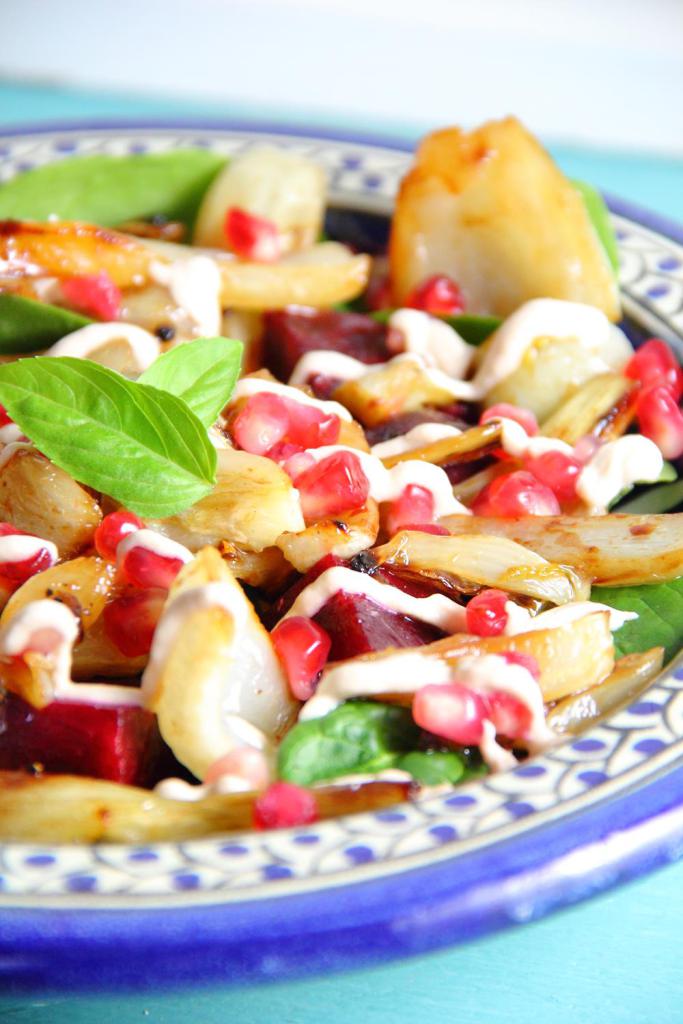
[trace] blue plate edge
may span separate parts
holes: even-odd
[[[532,829],[515,839],[458,859],[458,885],[452,886],[452,860],[375,880],[310,893],[231,904],[135,910],[1,908],[0,912],[0,992],[89,991],[216,983],[239,984],[356,968],[478,938],[526,920],[534,920],[642,875],[683,856],[683,821],[661,835],[654,847],[646,833],[683,804],[683,768],[678,768],[644,787],[592,808],[580,816],[581,841],[571,844],[571,818]],[[342,141],[409,152],[414,147],[405,140],[371,134],[246,119],[146,119],[139,121],[106,119],[14,126],[0,130],[0,136],[122,129],[136,130],[177,129],[254,131]],[[563,858],[585,847],[589,818],[598,843],[627,832],[634,838],[628,853],[608,866],[601,862],[569,882],[562,869]],[[607,194],[609,208],[683,245],[683,225]],[[522,877],[529,897],[514,910],[506,886]],[[69,952],[68,943],[90,943],[87,963]],[[325,920],[325,930],[313,932],[319,940],[311,946],[311,920]],[[433,893],[443,893],[443,905],[436,914]],[[197,960],[197,950],[207,942],[206,959]],[[289,946],[284,953],[276,944],[286,938]],[[339,895],[348,895],[354,904],[349,908]],[[490,862],[502,858],[498,873]],[[543,890],[542,904],[532,901]]]

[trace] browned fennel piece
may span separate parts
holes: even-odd
[[[379,511],[377,503],[369,498],[363,507],[312,523],[303,530],[295,533],[287,532],[281,534],[276,543],[290,564],[300,572],[304,573],[326,555],[333,554],[341,558],[349,559],[370,547],[377,539],[379,528]]]
[[[453,127],[430,133],[419,145],[413,165],[401,184],[392,222],[390,246],[390,265],[396,303],[401,304],[413,288],[433,274],[447,274],[460,285],[468,313],[506,316],[531,298],[548,297],[586,303],[602,309],[613,322],[620,317],[618,286],[610,264],[579,194],[534,137],[513,116],[498,121],[490,121],[469,133]]]

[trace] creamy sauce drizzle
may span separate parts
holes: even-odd
[[[238,399],[247,398],[262,392],[268,392],[285,397],[302,404],[316,407],[329,414],[333,414],[346,421],[351,421],[352,417],[349,411],[341,404],[333,401],[321,401],[302,391],[279,382],[257,377],[246,377],[237,382],[231,398],[231,403],[235,403]]]
[[[160,340],[139,326],[118,322],[107,322],[91,324],[67,335],[50,348],[44,355],[52,357],[61,357],[66,356],[85,359],[92,357],[104,345],[121,340],[127,343],[137,371],[142,372],[154,362],[160,353]]]
[[[9,445],[18,441],[19,441],[25,437],[16,423],[9,423],[0,428],[0,444],[5,445]]]
[[[306,384],[312,376],[320,375],[331,379],[343,381],[360,378],[373,369],[377,368],[375,364],[367,364],[349,355],[331,350],[312,350],[300,357],[287,384],[291,386]]]
[[[216,261],[205,255],[197,255],[167,263],[155,261],[151,264],[150,271],[151,277],[159,284],[168,289],[175,303],[182,308],[195,325],[198,336],[217,336],[220,332],[222,313],[220,297],[221,289],[221,274]]]
[[[466,613],[464,608],[443,595],[433,594],[423,598],[414,597],[390,585],[381,583],[367,574],[357,572],[342,566],[336,566],[325,571],[314,581],[301,591],[284,618],[300,615],[311,618],[315,616],[331,598],[340,592],[365,597],[386,609],[432,625],[448,633],[453,633],[463,630],[466,624]]]
[[[13,441],[5,445],[0,451],[0,469],[12,459],[14,455],[21,451],[35,450],[33,444],[29,441]]]
[[[371,449],[371,454],[378,458],[385,458],[402,454],[451,437],[459,436],[463,431],[452,425],[441,423],[423,423],[412,428],[403,434],[376,444]]]
[[[572,602],[553,608],[534,616],[525,608],[512,601],[507,601],[505,608],[509,618],[504,631],[507,636],[547,629],[561,628],[598,611],[608,611],[610,631],[619,630],[626,622],[638,618],[637,613],[617,610],[601,603],[589,601]]]
[[[462,379],[470,368],[474,351],[449,324],[420,310],[403,308],[393,312],[388,321],[390,330],[398,332],[403,340],[403,350],[407,353],[415,354],[423,359],[426,366],[436,367],[453,378]]]
[[[46,550],[50,556],[51,564],[55,564],[59,557],[56,545],[49,541],[41,539],[32,535],[25,535],[18,534],[14,535],[0,536],[0,564],[20,562],[35,557],[41,550]]]
[[[119,566],[127,553],[134,548],[139,547],[149,551],[160,557],[168,559],[179,559],[185,564],[191,561],[194,556],[185,546],[152,530],[146,529],[140,529],[127,534],[118,545],[116,550],[117,562]]]
[[[594,514],[605,512],[612,501],[621,493],[636,483],[656,482],[662,472],[663,458],[655,443],[642,435],[634,434],[621,437],[598,448],[580,474],[577,483],[577,494],[589,507]]]
[[[101,706],[141,706],[140,689],[108,683],[74,683],[71,678],[72,649],[79,635],[79,622],[71,610],[61,602],[45,599],[27,603],[7,624],[0,633],[0,652],[12,656],[18,656],[31,649],[33,638],[44,633],[55,633],[55,640],[51,654],[44,657],[51,663],[50,669],[51,699],[62,702],[85,703]]]
[[[375,455],[341,445],[331,445],[313,449],[307,449],[306,454],[318,462],[338,452],[349,452],[357,457],[370,486],[370,496],[379,503],[394,500],[399,497],[405,488],[411,484],[420,486],[431,492],[434,499],[436,518],[451,514],[463,514],[468,515],[472,513],[454,497],[448,476],[441,467],[427,462],[416,460],[407,460],[388,470]]]

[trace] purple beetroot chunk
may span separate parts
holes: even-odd
[[[283,382],[288,380],[300,358],[308,352],[315,350],[331,350],[351,356],[367,364],[375,364],[386,361],[392,356],[386,345],[387,327],[364,314],[332,311],[285,310],[268,312],[264,317],[263,355],[264,366]]]
[[[314,617],[315,621],[328,632],[332,642],[329,660],[334,661],[350,658],[373,651],[379,651],[391,647],[405,648],[423,645],[444,637],[445,633],[438,628],[392,611],[365,597],[341,592],[330,599]]]

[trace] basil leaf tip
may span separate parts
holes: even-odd
[[[199,339],[179,345],[158,358],[138,379],[138,383],[149,385],[174,395],[183,400],[203,425],[207,428],[212,425],[230,398],[239,374],[243,349],[242,343],[233,339],[218,337]]]
[[[180,398],[147,385],[130,382],[116,372],[91,361],[66,357],[34,357],[0,366],[0,404],[42,453],[81,483],[106,494],[143,517],[165,517],[185,509],[209,493],[215,481],[216,453],[201,422]]]

